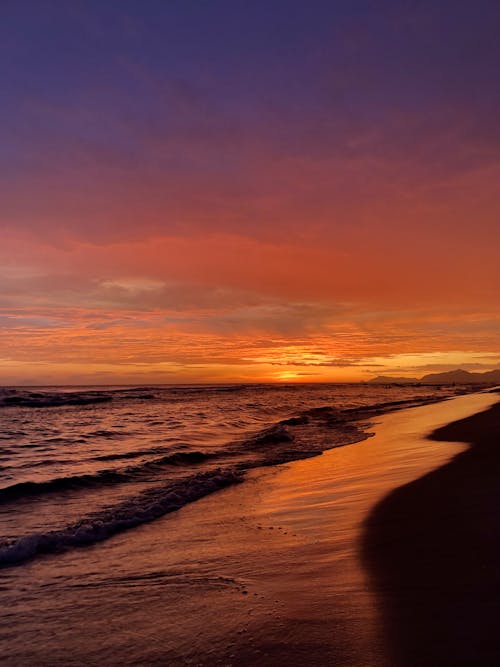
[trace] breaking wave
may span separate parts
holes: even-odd
[[[36,392],[26,390],[12,389],[0,389],[0,407],[25,407],[40,408],[66,406],[81,406],[112,401],[112,397],[109,393],[99,392],[52,392],[48,391]]]
[[[4,503],[49,493],[88,488],[133,481],[146,477],[160,468],[170,465],[175,465],[200,463],[208,459],[211,455],[197,451],[178,452],[152,460],[139,465],[129,467],[119,470],[103,470],[93,473],[56,478],[45,481],[37,482],[30,481],[17,483],[0,489],[0,503]]]
[[[243,480],[246,471],[253,468],[284,463],[317,455],[328,449],[360,441],[372,435],[365,430],[367,423],[357,426],[357,421],[382,413],[438,400],[436,396],[427,395],[414,399],[373,404],[358,408],[336,409],[330,406],[315,407],[280,421],[249,436],[245,435],[238,441],[230,442],[216,451],[176,451],[123,468],[102,470],[92,473],[60,477],[38,482],[32,481],[20,482],[0,489],[0,503],[31,499],[45,494],[70,492],[138,481],[154,482],[154,486],[117,505],[82,518],[78,523],[41,533],[24,535],[7,543],[0,544],[0,567],[22,562],[35,556],[99,542],[117,533],[151,521],[220,489]],[[116,460],[161,453],[161,447],[96,456],[94,460]],[[165,479],[165,469],[177,465],[180,473]]]
[[[241,481],[241,475],[235,470],[218,470],[196,475],[171,486],[155,487],[109,510],[104,511],[63,529],[24,536],[13,542],[0,546],[0,567],[20,563],[41,554],[46,554],[100,542],[118,533],[151,521],[218,490]]]

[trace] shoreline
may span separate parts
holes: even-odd
[[[387,644],[395,641],[387,615],[392,596],[381,600],[384,586],[376,586],[375,572],[366,567],[366,522],[380,502],[394,491],[446,466],[467,447],[456,439],[429,446],[428,433],[484,410],[499,400],[491,394],[473,393],[446,401],[388,413],[376,419],[375,435],[358,443],[325,451],[323,455],[249,472],[246,484],[226,488],[163,518],[90,547],[40,559],[0,573],[0,582],[9,582],[6,606],[10,611],[9,623],[17,630],[4,654],[5,664],[18,667],[60,665],[231,665],[341,665],[345,667],[384,667],[417,663],[394,662]],[[384,522],[384,535],[398,523]],[[432,598],[424,609],[432,616]],[[488,662],[470,662],[482,666]]]
[[[500,507],[500,401],[487,409],[438,428],[428,436],[431,443],[463,442],[468,447],[442,466],[391,492],[373,509],[364,525],[363,558],[382,608],[387,643],[395,665],[453,665],[492,666],[500,663],[500,646],[497,627],[500,610],[500,532],[498,523]]]
[[[212,465],[207,471],[193,469],[192,478],[180,483],[161,486],[108,511],[84,517],[76,523],[44,533],[27,535],[0,543],[0,570],[23,565],[30,560],[57,553],[65,549],[81,549],[110,539],[114,536],[159,519],[226,487],[244,482],[251,471],[315,457],[331,450],[363,441],[373,436],[369,420],[403,410],[452,400],[458,396],[480,393],[475,389],[463,387],[456,395],[429,395],[375,403],[367,406],[339,409],[326,405],[307,409],[273,423],[256,432],[250,432],[233,443],[234,450],[223,454],[217,465],[217,453],[205,457]],[[118,483],[130,480],[130,466],[123,471],[101,469],[92,476],[86,474],[54,478],[48,481],[23,481],[0,489],[0,508],[29,497],[47,497],[60,491],[90,488],[93,482],[106,478]],[[176,456],[183,456],[178,453],[148,463],[168,463]],[[203,461],[203,452],[195,452],[199,459]],[[232,459],[240,453],[241,461]],[[250,454],[253,458],[248,459],[245,454]],[[142,505],[138,510],[138,499]]]

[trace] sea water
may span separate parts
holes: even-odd
[[[0,567],[18,566],[45,553],[55,554],[105,540],[115,534],[159,518],[228,485],[243,481],[248,469],[313,456],[326,449],[355,442],[368,436],[366,426],[359,426],[360,419],[386,411],[437,400],[460,393],[464,388],[444,386],[346,384],[232,385],[196,386],[0,388]]]

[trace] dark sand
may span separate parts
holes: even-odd
[[[383,620],[389,648],[395,665],[408,666],[466,665],[475,666],[500,665],[500,402],[485,411],[434,430],[429,437],[436,442],[467,442],[470,447],[436,470],[392,492],[377,505],[366,522],[363,543],[364,561],[383,609]]]
[[[169,516],[85,549],[47,557],[0,572],[0,656],[6,667],[154,666],[335,667],[482,666],[500,664],[498,617],[498,448],[500,409],[494,394],[470,394],[446,402],[399,411],[376,419],[374,438],[326,452],[321,456],[251,473],[246,483],[217,492]]]

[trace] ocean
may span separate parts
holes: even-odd
[[[362,440],[370,435],[366,419],[384,412],[443,399],[464,392],[463,388],[447,386],[382,386],[366,384],[262,385],[111,387],[0,388],[0,567],[21,566],[48,553],[54,558],[70,550],[79,550],[84,560],[86,545],[95,544],[171,513],[226,486],[242,482],[248,470],[317,455],[325,450]]]

